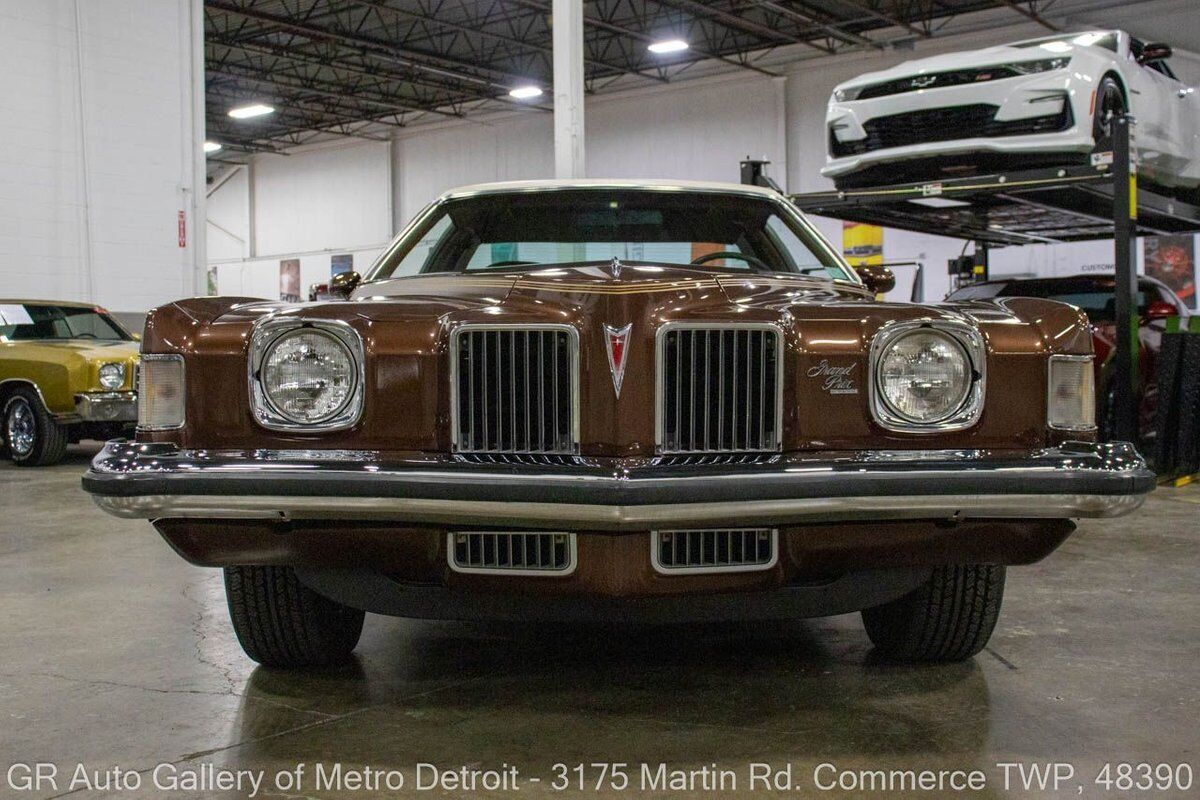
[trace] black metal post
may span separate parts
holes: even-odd
[[[972,273],[972,282],[984,282],[988,280],[990,275],[989,266],[989,246],[988,242],[981,240],[976,240],[974,250],[974,265]]]
[[[1137,441],[1137,405],[1135,395],[1136,363],[1137,287],[1136,260],[1137,196],[1136,166],[1131,157],[1131,127],[1134,119],[1126,114],[1112,119],[1114,156],[1113,161],[1114,200],[1115,294],[1115,354],[1110,383],[1113,401],[1113,424],[1110,436],[1114,440]]]

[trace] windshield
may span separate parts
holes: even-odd
[[[132,337],[102,310],[96,308],[31,304],[0,304],[0,341],[63,340],[83,339],[105,341],[131,341]]]
[[[474,272],[611,260],[695,266],[706,269],[798,273],[826,279],[856,280],[819,239],[777,201],[739,194],[625,189],[574,189],[520,193],[512,192],[485,194],[439,202],[412,232],[401,239],[380,258],[369,277],[375,279],[439,272]]]

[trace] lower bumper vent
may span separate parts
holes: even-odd
[[[448,559],[451,569],[459,573],[523,575],[566,575],[575,571],[577,550],[575,534],[532,532],[453,532],[448,535]]]
[[[662,574],[688,574],[768,570],[778,562],[778,535],[776,529],[756,528],[749,529],[693,530],[658,531],[651,534],[652,563],[656,571]]]

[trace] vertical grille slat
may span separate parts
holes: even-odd
[[[447,549],[449,564],[454,571],[466,573],[493,574],[570,574],[576,567],[576,553],[575,534],[540,532],[453,532],[448,534]]]
[[[777,452],[781,446],[779,397],[780,381],[780,335],[773,327],[733,327],[698,324],[669,326],[659,338],[658,369],[658,444],[660,453],[700,453]]]
[[[465,326],[454,333],[451,342],[451,357],[454,367],[452,421],[456,453],[573,454],[578,452],[577,425],[578,356],[574,331],[565,327],[527,327]]]
[[[662,574],[691,574],[713,572],[744,572],[770,569],[777,561],[778,529],[756,528],[752,529],[713,529],[657,531],[651,534],[652,562],[656,571]]]

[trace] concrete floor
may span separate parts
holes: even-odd
[[[737,771],[739,791],[715,796],[764,796],[747,788],[750,761],[793,766],[794,796],[814,796],[812,769],[823,761],[854,769],[982,769],[988,781],[981,797],[1033,796],[1004,785],[1000,762],[1069,762],[1078,771],[1073,783],[1035,796],[1105,796],[1091,781],[1104,761],[1188,762],[1200,773],[1200,487],[1159,490],[1136,517],[1090,522],[1043,564],[1011,570],[1001,621],[989,649],[968,664],[934,667],[899,667],[876,663],[857,616],[775,625],[681,627],[623,632],[415,622],[369,616],[355,666],[296,676],[260,670],[242,654],[227,621],[220,572],[195,568],[178,559],[145,522],[121,522],[100,513],[79,489],[78,478],[94,450],[73,447],[65,464],[41,471],[0,467],[0,797],[46,797],[67,792],[77,762],[103,775],[112,768],[144,771],[135,792],[77,791],[74,796],[172,797],[241,796],[247,792],[201,791],[167,794],[154,787],[152,768],[166,762],[159,776],[204,765],[275,772],[305,761],[310,782],[316,762],[401,770],[409,782],[400,794],[469,797],[511,796],[513,792],[414,792],[415,764],[520,768],[522,797],[549,795],[554,763],[630,762],[640,788],[640,761],[688,770],[710,765]],[[18,792],[4,780],[10,764],[53,761],[60,770],[57,790]],[[308,782],[298,791],[263,788],[257,796],[368,797],[375,791],[321,791]],[[696,792],[629,791],[640,797],[713,796]],[[1195,790],[1141,794],[1149,798],[1194,795]]]

